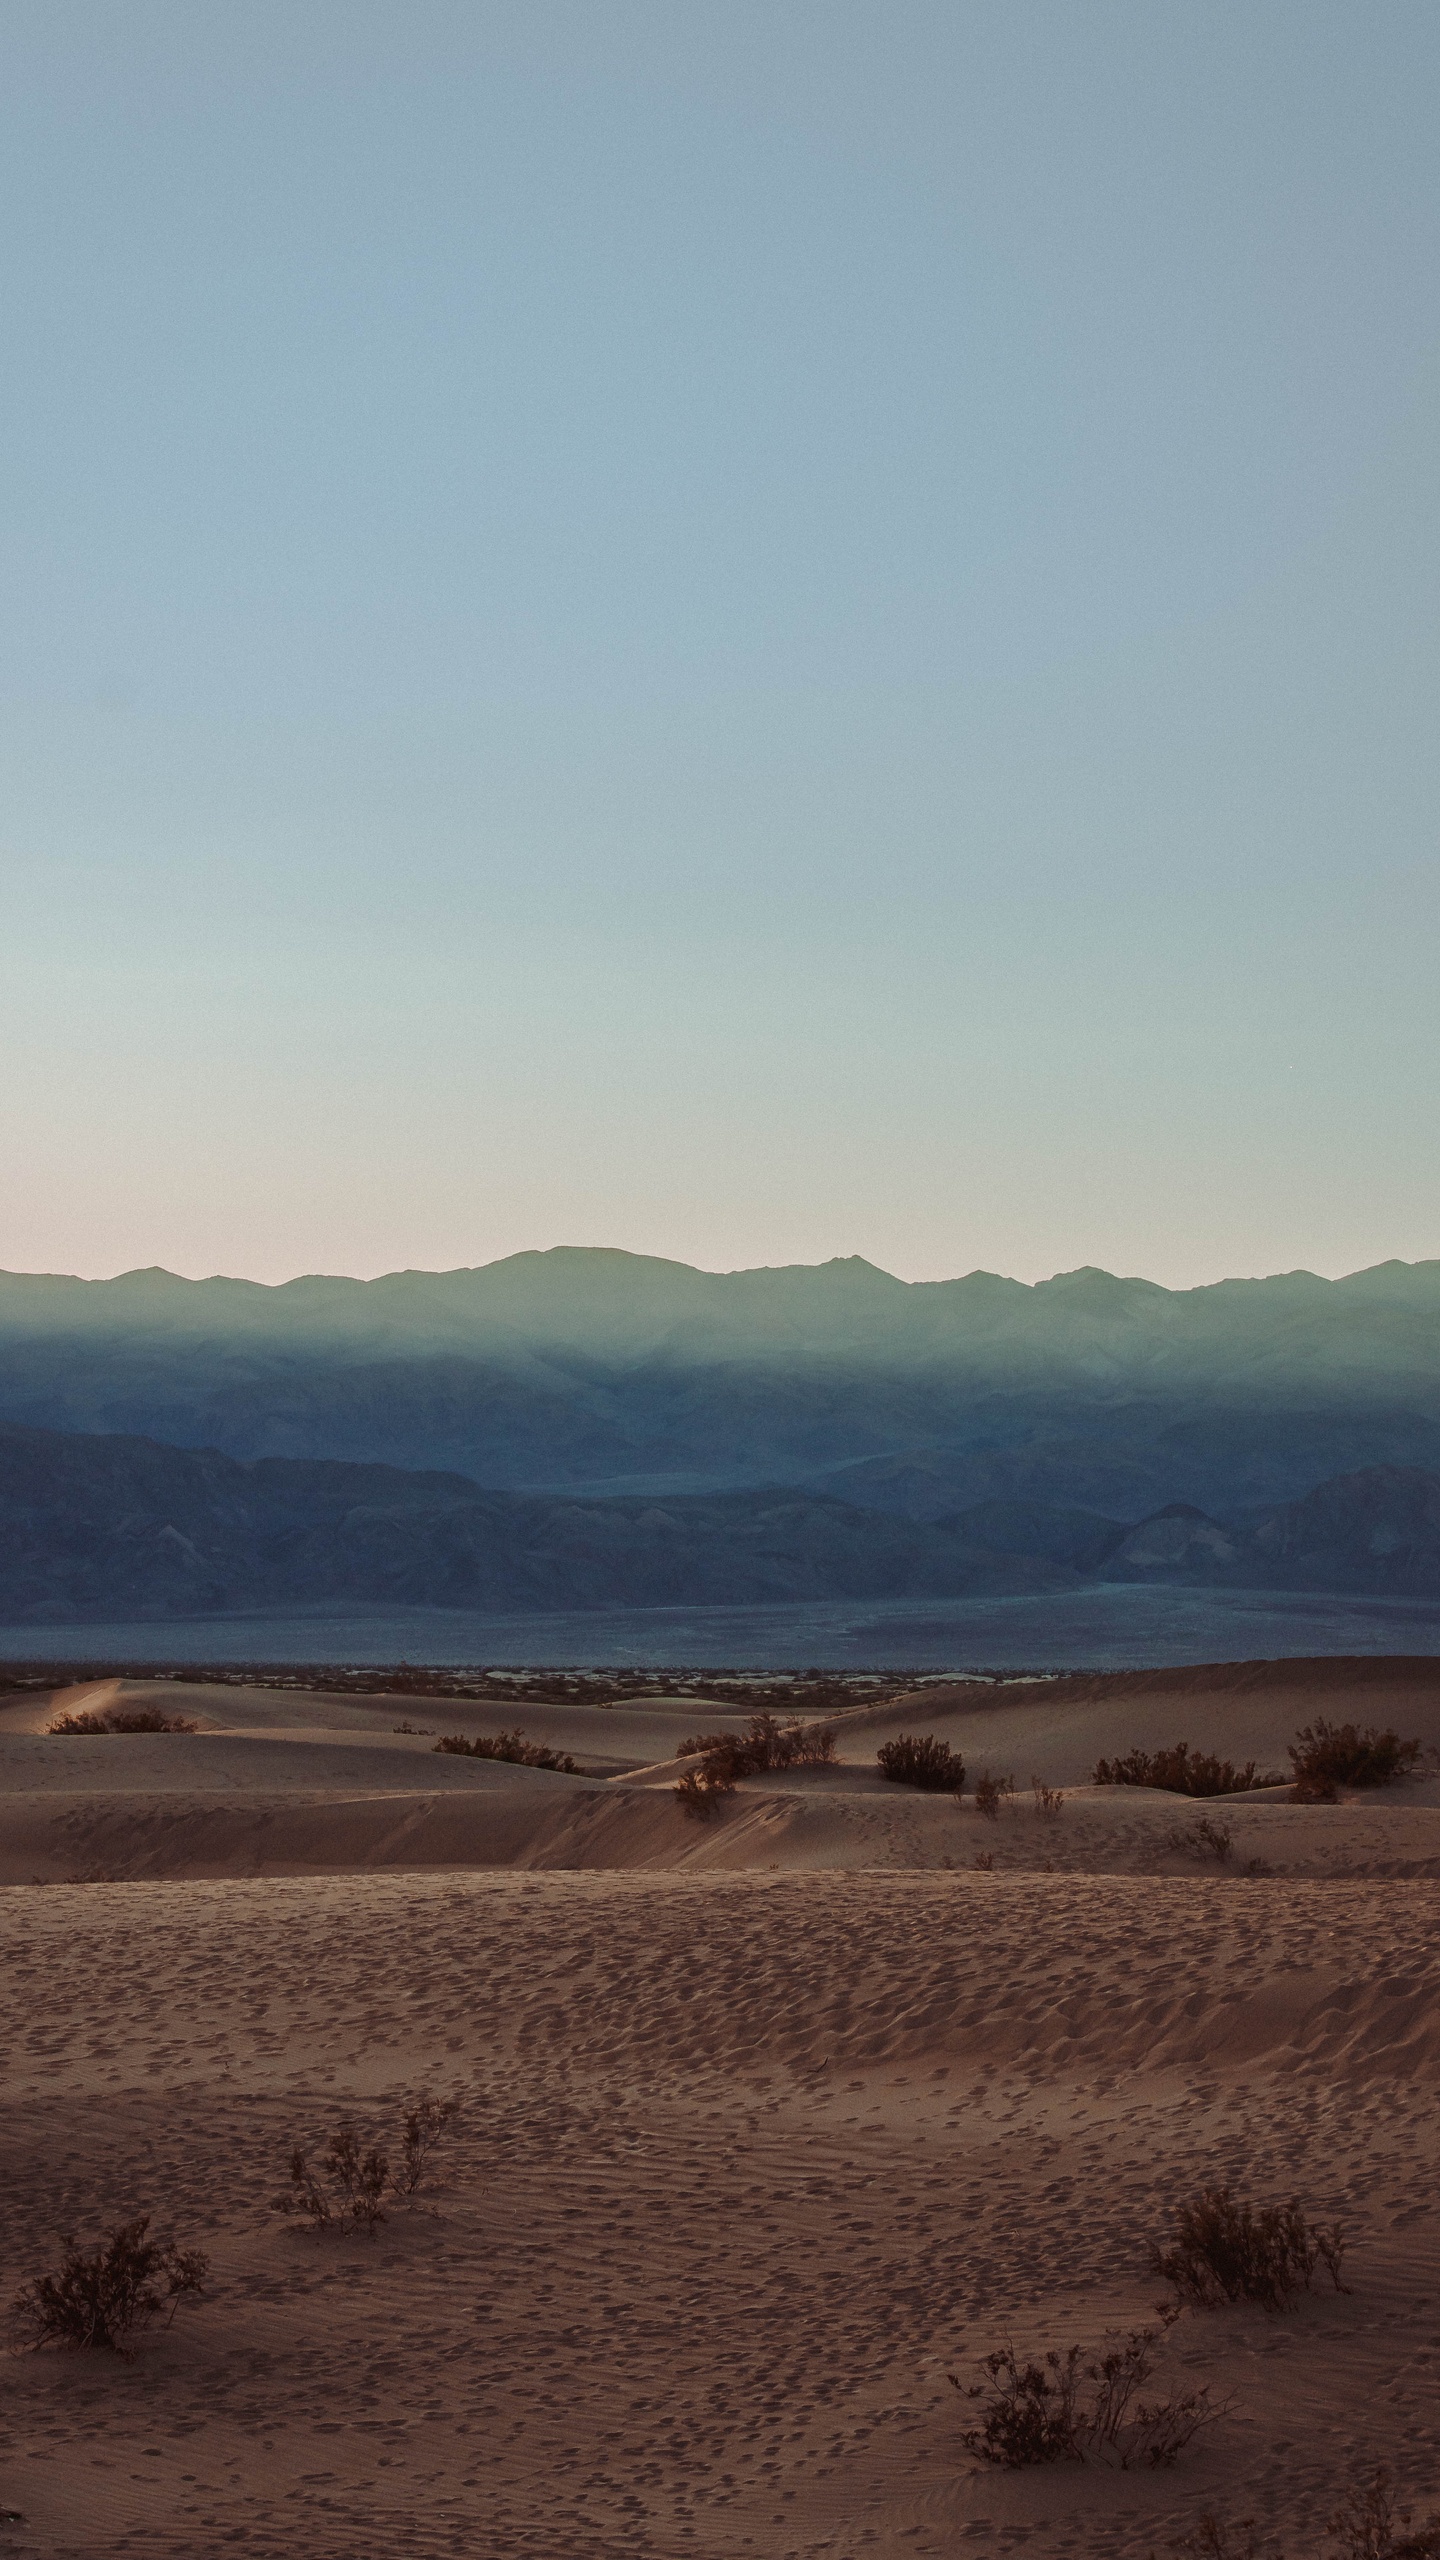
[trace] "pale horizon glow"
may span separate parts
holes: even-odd
[[[1440,1256],[1436,698],[1440,698],[1440,161],[1440,13],[1416,0],[1258,0],[1246,11],[824,0],[680,11],[650,0],[256,0],[199,11],[174,0],[15,0],[0,26],[0,267],[7,317],[0,655],[0,1268],[106,1275],[157,1263],[195,1277],[462,1268],[558,1243],[610,1245],[720,1270],[860,1256],[908,1280],[990,1269],[1031,1281],[1088,1264],[1177,1285]]]

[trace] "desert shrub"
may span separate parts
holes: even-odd
[[[902,1735],[883,1745],[876,1754],[879,1767],[885,1779],[924,1791],[962,1794],[966,1775],[963,1759],[943,1740],[932,1734],[922,1737]]]
[[[1402,1740],[1393,1728],[1359,1727],[1352,1723],[1336,1726],[1319,1717],[1313,1725],[1301,1729],[1289,1750],[1298,1797],[1333,1801],[1339,1785],[1361,1788],[1385,1785],[1413,1770],[1423,1748],[1418,1739]]]
[[[1241,1766],[1209,1754],[1191,1752],[1183,1740],[1170,1748],[1151,1753],[1136,1748],[1122,1758],[1098,1760],[1091,1777],[1093,1784],[1142,1787],[1200,1797],[1231,1795],[1282,1782],[1282,1773],[1259,1769],[1253,1759]]]
[[[1224,2414],[1205,2389],[1151,2402],[1139,2398],[1152,2373],[1156,2349],[1179,2312],[1169,2311],[1158,2325],[1116,2337],[1095,2359],[1085,2363],[1078,2345],[1023,2362],[1008,2343],[980,2360],[981,2380],[964,2395],[982,2403],[976,2423],[963,2431],[964,2445],[981,2460],[1006,2468],[1094,2458],[1130,2467],[1170,2468],[1200,2428]],[[947,2377],[956,2391],[966,2391],[953,2372]]]
[[[1014,1793],[1013,1777],[1006,1775],[993,1776],[986,1770],[976,1781],[974,1794],[975,1808],[986,1820],[998,1821],[1002,1802]]]
[[[1391,2477],[1383,2465],[1354,2481],[1328,2521],[1327,2532],[1344,2560],[1440,2560],[1440,2518],[1434,2517],[1411,2533],[1412,2512],[1397,2509]]]
[[[157,1707],[127,1709],[113,1709],[101,1712],[80,1711],[63,1715],[53,1721],[48,1729],[51,1734],[117,1734],[162,1733],[194,1734],[198,1729],[195,1722],[180,1716],[168,1716]]]
[[[752,1715],[743,1733],[725,1732],[690,1736],[678,1746],[677,1758],[699,1758],[699,1769],[683,1773],[674,1790],[683,1811],[694,1818],[707,1818],[720,1796],[733,1793],[740,1778],[803,1766],[828,1766],[835,1761],[835,1731],[832,1725],[808,1724],[796,1717],[783,1725],[769,1712]]]
[[[276,2210],[308,2222],[315,2232],[363,2230],[373,2237],[376,2226],[387,2218],[387,2198],[412,2199],[425,2180],[433,2147],[456,2117],[456,2101],[437,2099],[426,2093],[410,2104],[402,2116],[399,2170],[392,2169],[388,2154],[376,2143],[364,2150],[353,2126],[344,2123],[332,2134],[316,2162],[302,2143],[291,2147],[286,2186],[273,2200]]]
[[[1203,2306],[1250,2299],[1275,2312],[1285,2308],[1297,2290],[1310,2288],[1316,2267],[1323,2262],[1337,2291],[1345,2291],[1340,2275],[1347,2245],[1340,2223],[1311,2223],[1296,2203],[1256,2207],[1238,2200],[1228,2186],[1206,2188],[1179,2209],[1174,2238],[1168,2248],[1151,2251],[1153,2270],[1174,2287],[1179,2299]]]
[[[461,1756],[469,1756],[569,1774],[580,1774],[579,1765],[570,1755],[556,1751],[545,1744],[527,1742],[519,1729],[488,1736],[482,1735],[471,1739],[459,1734],[441,1737],[434,1745],[435,1752]]]
[[[434,1728],[421,1728],[406,1718],[398,1725],[391,1729],[397,1735],[422,1736],[432,1736]]]
[[[994,1853],[989,1850],[976,1853],[973,1863],[976,1870],[989,1873],[994,1871]]]
[[[1233,1847],[1233,1834],[1228,1824],[1218,1823],[1208,1817],[1201,1817],[1188,1825],[1172,1829],[1166,1836],[1166,1846],[1173,1850],[1203,1856],[1212,1856],[1220,1863],[1229,1862]]]
[[[1196,2528],[1172,2546],[1179,2555],[1196,2555],[1196,2560],[1261,2560],[1255,2538],[1252,2518],[1245,2518],[1235,2530],[1246,2535],[1243,2550],[1238,2541],[1232,2539],[1229,2527],[1211,2511],[1204,2511],[1199,2518]]]
[[[414,2195],[425,2181],[431,2151],[459,2112],[456,2100],[438,2100],[426,2093],[405,2110],[402,2120],[401,2165],[394,2179],[396,2191],[408,2197]]]
[[[150,2237],[148,2215],[117,2226],[88,2253],[71,2234],[63,2236],[60,2270],[34,2278],[13,2299],[15,2323],[37,2349],[50,2343],[127,2353],[136,2335],[163,2318],[167,2326],[183,2297],[201,2293],[209,2262],[201,2252],[181,2249],[173,2240]]]
[[[1035,1811],[1038,1817],[1048,1822],[1056,1821],[1063,1809],[1064,1801],[1063,1791],[1044,1784],[1039,1777],[1032,1774],[1031,1787]]]

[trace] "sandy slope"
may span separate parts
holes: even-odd
[[[1197,1810],[1152,1791],[1095,1789],[1084,1782],[1099,1756],[1178,1740],[1287,1770],[1285,1743],[1316,1714],[1391,1723],[1440,1749],[1440,1662],[1211,1666],[1198,1671],[941,1690],[840,1718],[838,1768],[748,1783],[703,1826],[683,1818],[674,1802],[675,1746],[701,1723],[731,1725],[735,1714],[657,1698],[617,1708],[526,1708],[524,1731],[574,1756],[586,1774],[577,1778],[436,1753],[436,1734],[494,1729],[498,1717],[467,1702],[298,1697],[292,1692],[111,1683],[0,1707],[0,1882],[493,1866],[707,1869],[965,1867],[990,1856],[998,1869],[1177,1873],[1207,1861],[1204,1846],[1172,1845]],[[1279,1873],[1440,1875],[1440,1784],[1433,1779],[1343,1806],[1295,1808],[1277,1794],[1223,1807],[1234,1869],[1258,1860]],[[1013,1772],[1018,1792],[1000,1822],[886,1784],[875,1767],[877,1745],[902,1729],[943,1733],[970,1767]],[[200,1724],[196,1735],[50,1736],[57,1709],[155,1702]],[[1047,1823],[1034,1811],[1030,1778],[1066,1789],[1064,1815]]]
[[[1269,2551],[1311,2560],[1349,2463],[1383,2456],[1424,2503],[1440,2504],[1440,2211],[1435,2201],[1440,1972],[1431,1787],[1338,1807],[1236,1806],[1229,1868],[1167,1851],[1161,1832],[1192,1809],[1147,1795],[1072,1794],[1054,1826],[1020,1810],[995,1825],[870,1783],[875,1729],[851,1731],[838,1778],[742,1795],[715,1826],[685,1825],[666,1786],[448,1761],[389,1728],[405,1710],[196,1691],[206,1735],[48,1740],[33,1703],[0,1719],[5,1847],[75,1874],[98,1842],[121,1880],[0,1892],[4,2293],[54,2255],[54,2230],[149,2208],[213,2254],[212,2294],[129,2364],[94,2356],[17,2356],[0,2409],[0,2502],[25,2511],[0,2548],[67,2560],[122,2553],[656,2560],[848,2560],[975,2551],[1158,2555],[1208,2507],[1260,2519]],[[1232,2396],[1224,2422],[1170,2473],[982,2471],[965,2456],[946,2374],[998,2342],[1094,2346],[1156,2299],[1145,2256],[1177,2198],[1219,2175],[1350,2219],[1352,2294],[1306,2296],[1291,2315],[1187,2314],[1169,2371]],[[454,2091],[463,2111],[434,2192],[368,2242],[308,2239],[268,2209],[290,2140],[343,2118],[388,2138],[405,2092]],[[1265,1715],[1351,1712],[1319,1673],[1308,1687],[1229,1684],[1193,1680],[1178,1721],[1174,1691],[962,1705],[1025,1771],[1050,1715],[1056,1773],[1116,1716],[1123,1740],[1211,1740],[1233,1709],[1238,1747],[1273,1749]],[[1436,1702],[1418,1680],[1390,1681],[1384,1719],[1416,1731]],[[642,1771],[679,1732],[665,1706],[624,1733]]]
[[[5,1896],[7,2281],[44,2257],[55,2220],[160,2205],[215,2254],[214,2296],[135,2362],[27,2357],[9,2370],[4,2492],[30,2519],[14,2547],[73,2553],[248,2551],[601,2554],[949,2552],[964,2547],[1142,2554],[1213,2501],[1285,2523],[1296,2552],[1354,2448],[1379,2448],[1417,2485],[1435,2475],[1440,2236],[1433,2199],[1437,1965],[1429,1887],[1045,1878],[545,1876],[103,1886]],[[1345,2209],[1356,2222],[1352,2297],[1313,2296],[1291,2316],[1197,2315],[1178,2334],[1179,2369],[1235,2392],[1224,2426],[1174,2474],[977,2472],[963,2457],[944,2369],[1003,2336],[1091,2343],[1153,2298],[1143,2254],[1173,2198],[1213,2171]],[[433,2201],[365,2242],[315,2244],[265,2211],[288,2138],[346,2113],[383,2132],[399,2092],[424,2084],[462,2092],[466,2118]]]

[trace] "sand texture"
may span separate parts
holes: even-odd
[[[209,1689],[149,1692],[207,1727],[195,1736],[49,1737],[50,1698],[0,1708],[4,2294],[57,2257],[56,2236],[146,2210],[213,2260],[207,2295],[135,2355],[14,2353],[0,2420],[0,2551],[89,2560],[117,2553],[741,2560],[1006,2552],[1160,2555],[1206,2511],[1255,2521],[1261,2550],[1311,2560],[1351,2466],[1385,2460],[1420,2510],[1440,2505],[1440,2207],[1436,2207],[1440,1794],[1431,1779],[1327,1807],[1268,1797],[1218,1808],[1235,1835],[1227,1863],[1168,1844],[1196,1806],[1081,1784],[1098,1751],[1177,1740],[1273,1760],[1312,1713],[1374,1717],[1440,1742],[1437,1668],[1368,1663],[1041,1684],[852,1718],[837,1773],[747,1784],[711,1824],[686,1823],[664,1778],[693,1703],[526,1712],[525,1726],[583,1761],[580,1778],[444,1757],[394,1724],[493,1730],[475,1709]],[[1098,2349],[1160,2298],[1146,2255],[1180,2200],[1214,2177],[1346,2219],[1349,2294],[1320,2283],[1288,2312],[1190,2311],[1171,2334],[1161,2378],[1229,2400],[1225,2416],[1170,2469],[981,2467],[960,2444],[965,2411],[946,2379],[995,2345]],[[272,2211],[290,2143],[350,2122],[392,2146],[402,2103],[425,2089],[460,2101],[431,2185],[368,2238],[314,2237]],[[997,1821],[879,1785],[875,1741],[915,1726],[1068,1792],[1053,1822],[1021,1796]]]

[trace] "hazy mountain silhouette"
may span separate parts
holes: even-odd
[[[859,1260],[721,1275],[621,1252],[561,1249],[449,1274],[400,1273],[370,1282],[313,1277],[278,1286],[141,1271],[110,1282],[0,1274],[0,1420],[49,1429],[139,1435],[236,1457],[333,1458],[460,1473],[493,1489],[682,1495],[785,1483],[924,1524],[988,1502],[1078,1509],[1129,1524],[1179,1501],[1216,1516],[1299,1498],[1330,1477],[1373,1466],[1440,1468],[1440,1264],[1387,1263],[1335,1283],[1300,1273],[1179,1292],[1085,1268],[1032,1287],[984,1273],[944,1283],[906,1284]]]

